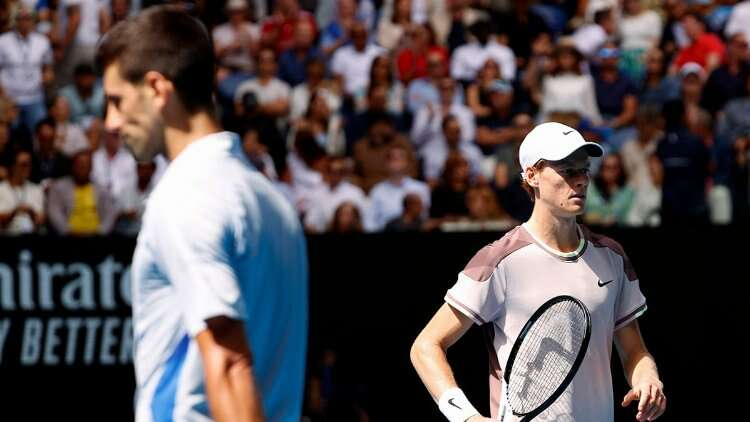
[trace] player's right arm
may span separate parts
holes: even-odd
[[[204,369],[206,390],[212,417],[218,422],[228,421],[249,422],[261,422],[265,420],[262,409],[260,397],[254,378],[252,367],[252,356],[246,338],[242,321],[225,317],[215,317],[206,321],[206,329],[198,333],[196,338],[202,358]]]
[[[412,346],[410,354],[411,361],[419,376],[433,398],[437,403],[445,391],[457,388],[455,380],[446,355],[448,349],[465,334],[474,323],[471,319],[456,310],[450,304],[444,303],[418,336]],[[481,416],[477,413],[466,420],[474,422],[491,420]]]

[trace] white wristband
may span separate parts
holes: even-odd
[[[461,389],[456,387],[444,391],[438,401],[439,409],[450,422],[464,422],[473,416],[479,414],[479,413],[471,404]]]

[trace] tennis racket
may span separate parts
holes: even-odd
[[[544,303],[525,324],[511,350],[504,375],[505,385],[504,403],[501,420],[505,420],[509,411],[516,416],[522,417],[521,422],[531,421],[553,403],[564,391],[574,377],[587,351],[591,330],[590,312],[581,301],[571,296],[557,296]]]

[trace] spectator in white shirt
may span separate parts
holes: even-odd
[[[646,53],[652,49],[657,47],[661,39],[662,19],[656,11],[643,8],[643,0],[625,0],[624,5],[624,14],[619,24],[619,35],[621,39],[622,63],[623,70],[635,81],[639,81],[644,74],[646,59]]]
[[[110,26],[110,17],[107,11],[108,7],[106,3],[99,0],[60,0],[59,3],[62,32],[53,36],[61,38],[58,43],[63,58],[57,69],[57,75],[55,80],[59,86],[67,85],[72,81],[73,71],[76,66],[83,63],[93,65],[95,58],[97,43],[102,34],[106,33]]]
[[[116,204],[118,211],[118,217],[115,223],[114,231],[119,234],[134,236],[139,232],[147,200],[159,180],[155,175],[157,167],[156,162],[152,161],[137,163],[137,183],[124,191]]]
[[[17,235],[37,232],[43,225],[45,221],[44,204],[44,193],[40,186],[29,181],[32,167],[32,158],[31,153],[24,151],[18,151],[15,156],[8,180],[0,183],[0,233],[4,234]]]
[[[353,24],[350,32],[351,44],[340,48],[334,53],[331,63],[331,71],[343,88],[345,95],[354,95],[360,90],[366,90],[369,83],[370,70],[372,62],[378,55],[386,53],[386,50],[379,46],[368,42],[368,33],[364,24],[358,22]]]
[[[450,73],[453,78],[463,82],[470,82],[474,80],[479,70],[489,58],[499,64],[503,79],[511,81],[516,77],[516,67],[515,56],[512,50],[506,46],[497,42],[490,34],[490,23],[486,20],[479,20],[471,26],[470,31],[473,38],[469,43],[458,48],[453,52]]]
[[[46,85],[50,84],[54,78],[52,49],[49,40],[45,36],[33,31],[34,21],[32,13],[27,7],[22,6],[17,14],[15,30],[7,32],[0,36],[0,85],[4,93],[9,96],[18,107],[20,114],[20,123],[24,124],[29,132],[33,131],[36,123],[45,117],[46,113],[44,93]]]
[[[724,32],[727,39],[736,33],[741,32],[745,35],[745,39],[750,40],[750,1],[742,1],[735,5],[732,10],[729,20],[726,25]]]
[[[594,19],[593,23],[584,25],[577,30],[572,36],[576,47],[584,56],[588,58],[594,55],[598,51],[600,47],[610,39],[617,29],[617,25],[611,9],[598,10],[594,15]]]
[[[329,157],[323,176],[325,184],[315,195],[304,217],[305,228],[308,232],[323,233],[331,224],[336,211],[343,203],[351,203],[356,207],[359,215],[364,215],[367,209],[367,198],[362,189],[345,179],[347,172],[347,159],[342,157]]]
[[[93,153],[91,178],[93,183],[101,189],[107,192],[110,197],[117,203],[121,202],[124,196],[136,186],[137,181],[136,162],[131,153],[128,152],[122,144],[121,138],[114,133],[107,131],[103,132],[103,142],[101,147]]]
[[[540,120],[545,121],[551,112],[574,112],[596,125],[601,124],[602,118],[597,103],[594,79],[587,73],[583,73],[581,65],[582,55],[569,40],[562,39],[558,41],[558,45],[555,55],[556,66],[552,74],[545,76],[542,81],[542,89],[540,105]]]
[[[442,126],[442,132],[440,140],[428,154],[423,157],[422,167],[424,178],[433,189],[438,183],[448,157],[451,153],[457,153],[464,157],[469,165],[471,178],[475,179],[480,176],[483,155],[479,148],[474,144],[461,141],[461,127],[459,122],[453,115],[448,115],[443,119]]]
[[[252,93],[256,96],[260,114],[267,118],[274,119],[284,118],[288,115],[289,109],[289,97],[291,91],[289,85],[282,81],[276,77],[278,68],[276,55],[273,49],[265,48],[260,51],[258,58],[258,70],[257,77],[243,83],[239,86],[235,95],[235,103],[241,103],[244,95],[248,93]]]
[[[387,169],[389,174],[387,179],[375,185],[370,193],[370,205],[365,220],[365,231],[370,232],[382,231],[387,223],[401,215],[403,211],[403,201],[405,196],[410,193],[415,193],[422,199],[423,209],[426,218],[430,205],[430,189],[426,183],[413,179],[407,175],[409,165],[408,152],[403,146],[393,145],[388,151],[386,158]]]
[[[454,80],[445,76],[438,84],[440,104],[436,106],[429,102],[416,114],[411,132],[411,139],[421,158],[431,154],[430,149],[439,148],[442,130],[443,119],[449,114],[454,116],[459,122],[461,129],[461,138],[463,143],[470,143],[474,141],[476,129],[475,118],[470,109],[463,104],[454,101],[457,88]]]
[[[88,140],[82,128],[78,125],[70,121],[70,109],[68,101],[64,96],[60,95],[54,97],[50,104],[48,112],[49,116],[54,120],[56,128],[55,134],[55,148],[70,157],[81,150],[90,148]]]
[[[305,63],[306,77],[305,82],[294,87],[291,92],[290,103],[290,119],[294,120],[305,114],[309,105],[311,96],[314,94],[320,95],[324,97],[329,108],[334,111],[339,110],[341,103],[341,98],[331,80],[325,78],[326,69],[325,64],[320,58],[314,58]]]
[[[226,10],[229,22],[216,26],[213,31],[214,50],[219,65],[230,72],[236,72],[249,73],[253,71],[253,57],[259,45],[260,39],[260,29],[258,25],[249,21],[247,0],[229,0],[226,5]]]

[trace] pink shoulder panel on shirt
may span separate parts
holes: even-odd
[[[480,282],[487,281],[494,270],[505,257],[522,248],[533,243],[533,240],[527,232],[521,226],[517,226],[506,234],[500,239],[482,248],[469,262],[462,272],[471,279]]]
[[[606,236],[591,232],[586,226],[581,225],[582,230],[585,238],[591,242],[596,247],[605,247],[622,257],[624,265],[624,271],[629,281],[634,281],[638,278],[634,269],[622,246],[616,241]]]

